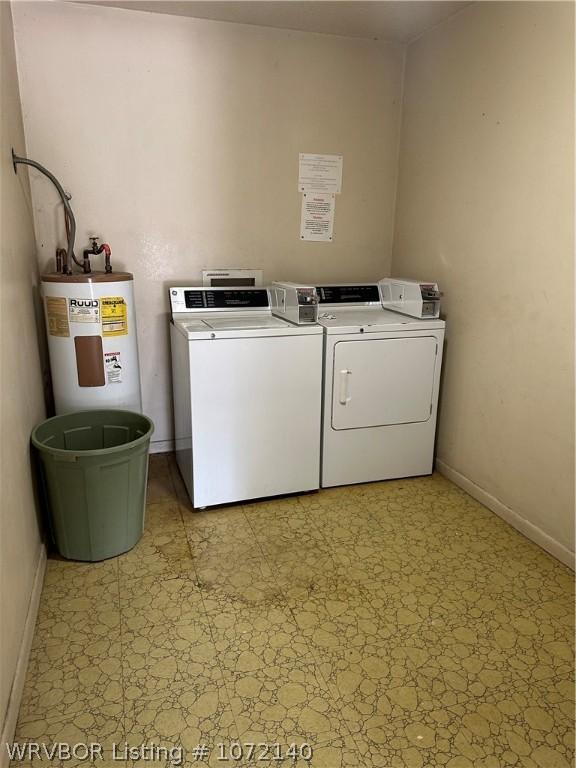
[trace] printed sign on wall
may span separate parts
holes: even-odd
[[[343,159],[343,155],[332,155],[299,153],[299,190],[303,193],[301,212],[300,239],[303,241],[332,242],[333,234],[336,194],[341,193]]]
[[[306,191],[331,192],[337,194],[341,192],[343,159],[343,155],[328,155],[299,153],[299,189],[302,193]]]
[[[333,237],[333,227],[335,207],[335,194],[330,194],[305,192],[302,197],[301,230],[301,239],[312,241],[331,241]]]

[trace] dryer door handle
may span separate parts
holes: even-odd
[[[352,371],[347,369],[344,369],[339,371],[340,377],[339,396],[339,400],[340,404],[345,406],[351,400],[351,396],[349,393],[349,382]]]

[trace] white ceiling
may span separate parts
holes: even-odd
[[[368,2],[361,0],[235,0],[231,2],[227,0],[83,0],[94,4],[143,11],[247,24],[345,36],[408,42],[462,9],[471,3],[440,0],[375,0]]]

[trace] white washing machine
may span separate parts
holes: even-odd
[[[318,322],[323,326],[325,338],[321,487],[327,487],[428,474],[432,473],[438,397],[445,324],[441,319],[417,319],[382,309],[378,283],[366,284],[337,284],[317,286],[319,302]]]
[[[267,288],[215,287],[174,287],[169,289],[172,314],[171,337],[176,459],[194,507],[202,507],[315,489],[319,488],[322,380],[322,330],[318,325],[296,326],[272,316]]]

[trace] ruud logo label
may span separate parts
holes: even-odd
[[[95,308],[99,306],[99,300],[79,299],[70,299],[70,307]]]
[[[71,322],[92,323],[100,323],[100,303],[99,299],[81,298],[82,299],[69,298],[69,316]]]

